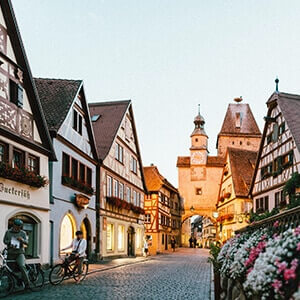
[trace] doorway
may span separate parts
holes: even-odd
[[[90,223],[88,219],[86,218],[85,217],[81,224],[80,229],[83,233],[83,238],[86,239],[87,243],[86,254],[88,259],[89,257],[90,259],[91,251],[91,232]]]
[[[169,235],[165,234],[165,250],[168,250],[168,236]]]
[[[131,225],[128,229],[128,256],[135,256],[135,232],[133,227]]]

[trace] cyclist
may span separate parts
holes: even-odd
[[[14,220],[12,228],[8,229],[5,234],[3,240],[4,244],[6,244],[8,249],[8,255],[7,259],[10,260],[15,260],[22,274],[22,277],[24,281],[26,289],[29,285],[29,280],[25,264],[25,252],[24,245],[28,245],[28,239],[26,233],[22,230],[23,222],[23,221],[17,218]]]
[[[86,255],[86,251],[87,243],[85,239],[84,240],[82,231],[78,231],[74,234],[76,234],[76,237],[69,246],[61,250],[62,251],[72,248],[72,253],[69,258],[68,261],[69,263],[74,260],[76,260],[78,264],[78,279],[77,283],[80,283],[81,279],[82,270],[82,266],[84,258]]]

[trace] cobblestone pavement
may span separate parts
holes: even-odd
[[[22,300],[33,299],[54,299],[58,300],[63,299],[110,299],[190,299],[210,300],[210,282],[211,278],[210,265],[207,261],[208,251],[203,249],[185,249],[183,248],[174,253],[155,256],[150,260],[139,263],[116,268],[88,275],[86,279],[77,286],[73,280],[66,281],[59,286],[55,287],[48,285],[40,292],[30,293],[29,292],[13,296],[6,299],[18,299]]]

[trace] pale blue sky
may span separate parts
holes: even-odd
[[[245,102],[249,102],[261,129],[266,108],[265,103],[275,88],[274,79],[278,75],[280,80],[279,89],[286,92],[300,93],[300,1],[252,0],[220,1],[181,0],[12,0],[27,53],[34,76],[38,77],[83,79],[87,96],[90,102],[119,99],[132,99],[144,165],[155,163],[163,175],[177,186],[176,160],[178,155],[189,155],[190,135],[193,129],[193,119],[197,112],[197,104],[201,103],[201,112],[206,120],[206,131],[209,136],[209,149],[211,154],[215,154],[216,137],[220,129],[228,104],[234,97],[242,95]]]

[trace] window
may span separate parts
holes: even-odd
[[[0,143],[0,163],[3,162],[7,162],[8,153],[7,152],[7,145],[3,143]]]
[[[266,197],[257,198],[255,204],[256,202],[256,212],[261,212],[268,211],[269,209],[269,198],[268,196],[264,196]]]
[[[72,178],[74,179],[78,179],[78,161],[76,159],[72,158]]]
[[[137,249],[141,249],[143,247],[142,242],[142,232],[141,228],[137,228],[136,233],[136,247]]]
[[[133,156],[131,162],[132,163],[131,167],[131,171],[136,174],[137,174],[137,161]]]
[[[164,244],[164,234],[162,234],[162,244]]]
[[[135,190],[133,192],[133,203],[136,207],[137,205],[137,194]]]
[[[63,176],[71,177],[70,176],[70,156],[64,153],[63,154],[63,163],[62,161],[63,167]]]
[[[37,174],[39,173],[39,161],[37,157],[30,155],[28,157],[28,169],[33,172]]]
[[[131,201],[131,188],[130,187],[126,187],[126,199],[129,204]]]
[[[117,143],[116,142],[115,152],[115,156],[116,160],[117,160],[122,163],[123,163],[123,155],[124,151],[122,146],[121,146]]]
[[[175,202],[175,210],[178,210],[178,204],[179,203]]]
[[[141,207],[141,203],[142,205],[141,200],[141,194],[139,193],[137,193],[137,206]]]
[[[240,128],[241,126],[241,113],[239,112],[237,113],[236,114],[236,128]]]
[[[87,181],[86,181],[89,186],[93,185],[92,184],[92,171],[88,166],[87,168]]]
[[[173,201],[171,199],[170,204],[170,208],[173,209],[174,205],[173,206]]]
[[[23,222],[23,229],[28,237],[28,244],[26,248],[25,249],[25,254],[26,258],[30,259],[31,258],[37,258],[39,254],[38,251],[38,247],[40,243],[40,236],[38,228],[39,224],[32,218],[29,216],[21,214],[17,215],[16,215],[8,221],[8,228],[11,228],[13,224],[14,219],[17,218],[22,220]]]
[[[272,137],[273,133],[270,133],[267,137],[267,144],[270,144],[272,141]]]
[[[73,110],[73,129],[79,133],[81,136],[82,134],[82,123],[83,119],[81,114],[74,109]]]
[[[285,122],[281,123],[281,125],[279,127],[279,135],[282,135],[285,131]]]
[[[150,223],[151,221],[151,215],[149,214],[145,214],[145,217],[144,222],[146,223]]]
[[[112,195],[112,177],[108,176],[107,177],[107,181],[106,192],[106,196],[111,197]]]
[[[63,219],[61,223],[60,232],[60,249],[63,249],[69,246],[71,243],[74,237],[75,237],[76,225],[75,221],[71,214],[66,214]]]
[[[21,85],[17,83],[10,79],[9,82],[9,86],[10,102],[14,103],[15,104],[19,107],[22,107],[23,105],[23,89]]]
[[[122,199],[123,201],[124,197],[124,185],[121,183],[119,183],[119,195],[120,199]]]
[[[91,118],[92,123],[93,122],[95,122],[102,116],[98,114],[97,115],[93,115]]]
[[[273,128],[272,140],[273,142],[277,142],[278,140],[279,128],[277,123],[274,123]]]
[[[118,250],[120,251],[124,250],[124,243],[125,227],[122,225],[118,225]]]
[[[196,195],[202,195],[202,188],[196,188]]]
[[[114,247],[114,225],[112,224],[107,224],[106,241],[106,249],[110,251],[113,251]]]
[[[281,202],[285,202],[285,196],[283,190],[282,191],[276,192],[275,195],[275,207],[279,207]]]
[[[85,167],[84,165],[80,163],[79,179],[81,182],[85,182]]]
[[[12,165],[13,168],[23,168],[24,166],[24,153],[22,151],[18,150],[13,150],[13,154]]]
[[[113,181],[114,189],[113,196],[118,197],[119,197],[119,182],[118,181],[114,179]]]

